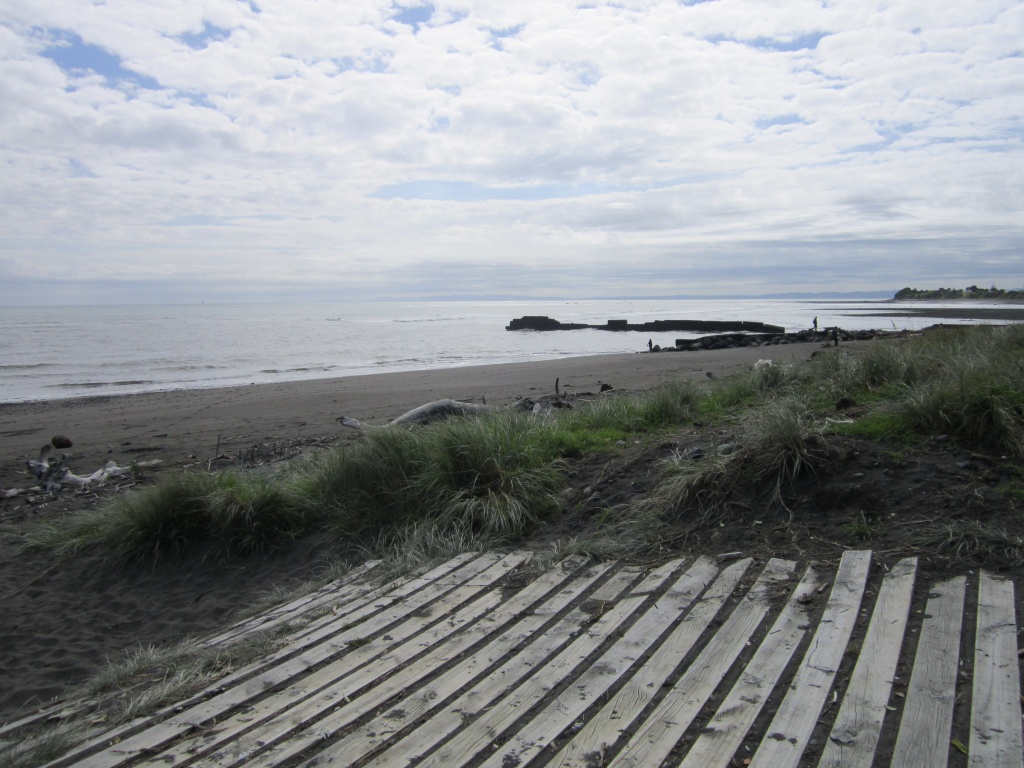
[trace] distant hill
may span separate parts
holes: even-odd
[[[941,288],[930,290],[924,290],[906,287],[896,293],[894,299],[898,301],[903,300],[939,300],[943,301],[964,299],[975,300],[1024,301],[1024,290],[1005,290],[993,286],[987,289],[976,286],[969,286],[963,289],[955,288]]]

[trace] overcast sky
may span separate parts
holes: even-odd
[[[419,5],[376,0],[0,0],[0,303],[495,296],[570,297],[750,294],[998,284],[1007,288],[1024,286],[1024,3],[1007,0],[670,0],[443,0]]]

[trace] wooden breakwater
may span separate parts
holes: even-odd
[[[566,323],[544,316],[525,316],[511,320],[505,329],[511,331],[523,330],[546,331],[592,329],[621,332],[635,331],[652,333],[661,332],[684,332],[707,333],[743,332],[756,333],[785,333],[785,327],[750,321],[728,321],[684,319],[678,320],[658,320],[641,323],[630,323],[626,320],[618,319],[609,320],[603,325],[576,323]]]

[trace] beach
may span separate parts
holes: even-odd
[[[535,362],[483,365],[220,388],[201,388],[111,396],[0,404],[0,488],[29,488],[35,483],[24,464],[57,434],[68,437],[74,445],[52,453],[68,453],[71,471],[87,476],[110,460],[121,466],[157,464],[143,471],[142,487],[183,468],[202,471],[240,468],[237,457],[256,445],[286,443],[295,455],[360,437],[336,420],[343,415],[378,426],[424,403],[445,398],[502,406],[522,397],[536,398],[559,391],[596,399],[607,384],[617,393],[640,393],[679,377],[700,380],[747,370],[761,358],[781,363],[801,363],[823,347],[820,342],[694,352],[670,352],[575,356]],[[304,541],[275,553],[224,563],[197,551],[180,563],[116,564],[102,559],[101,553],[60,560],[48,552],[23,552],[18,536],[35,524],[68,515],[78,515],[110,502],[120,492],[108,486],[95,492],[30,493],[0,502],[0,674],[0,720],[57,697],[67,685],[87,679],[128,647],[168,645],[218,629],[266,593],[319,576],[330,562],[359,552],[342,550],[336,542]],[[873,342],[842,342],[840,351],[857,349]]]
[[[808,343],[690,353],[672,352],[588,356],[538,362],[467,367],[228,388],[182,390],[111,397],[43,401],[1,405],[0,488],[25,487],[33,483],[23,464],[55,435],[65,435],[75,444],[67,451],[73,471],[86,475],[110,460],[122,464],[160,460],[162,469],[147,473],[150,480],[185,466],[205,470],[215,455],[272,440],[325,441],[358,438],[335,420],[343,415],[378,425],[428,401],[449,398],[504,405],[518,398],[553,394],[557,378],[561,392],[599,393],[603,382],[619,392],[642,392],[677,377],[703,378],[745,370],[761,358],[787,363],[805,360],[821,345]],[[182,564],[113,565],[90,557],[59,561],[44,553],[23,553],[16,542],[0,537],[0,610],[0,720],[60,695],[66,685],[88,678],[125,648],[153,645],[164,646],[215,629],[266,592],[316,576],[337,552],[323,544],[304,543],[279,553],[226,563],[212,562],[199,553]],[[35,521],[75,513],[110,501],[109,492],[97,497],[66,492],[8,500],[1,509],[0,531],[17,533]]]
[[[55,436],[62,435],[72,440],[70,467],[78,474],[89,474],[111,460],[120,465],[157,460],[171,466],[212,459],[218,452],[235,451],[262,442],[352,435],[336,419],[344,415],[370,424],[381,424],[427,402],[446,398],[504,406],[518,398],[554,394],[556,378],[563,393],[599,392],[603,382],[619,391],[634,392],[649,389],[676,377],[702,378],[708,373],[723,375],[748,368],[760,358],[792,363],[808,358],[820,345],[807,343],[696,352],[668,352],[583,356],[533,362],[473,366],[220,388],[191,389],[113,396],[0,404],[0,489],[32,485],[24,464]]]

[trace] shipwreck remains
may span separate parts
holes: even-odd
[[[750,321],[682,320],[658,320],[641,323],[630,323],[626,320],[618,319],[609,320],[603,325],[595,325],[579,323],[564,323],[545,316],[525,316],[511,320],[505,329],[511,331],[523,330],[544,331],[592,329],[622,332],[631,331],[652,333],[673,332],[720,333],[739,332],[773,334],[785,333],[785,327]]]

